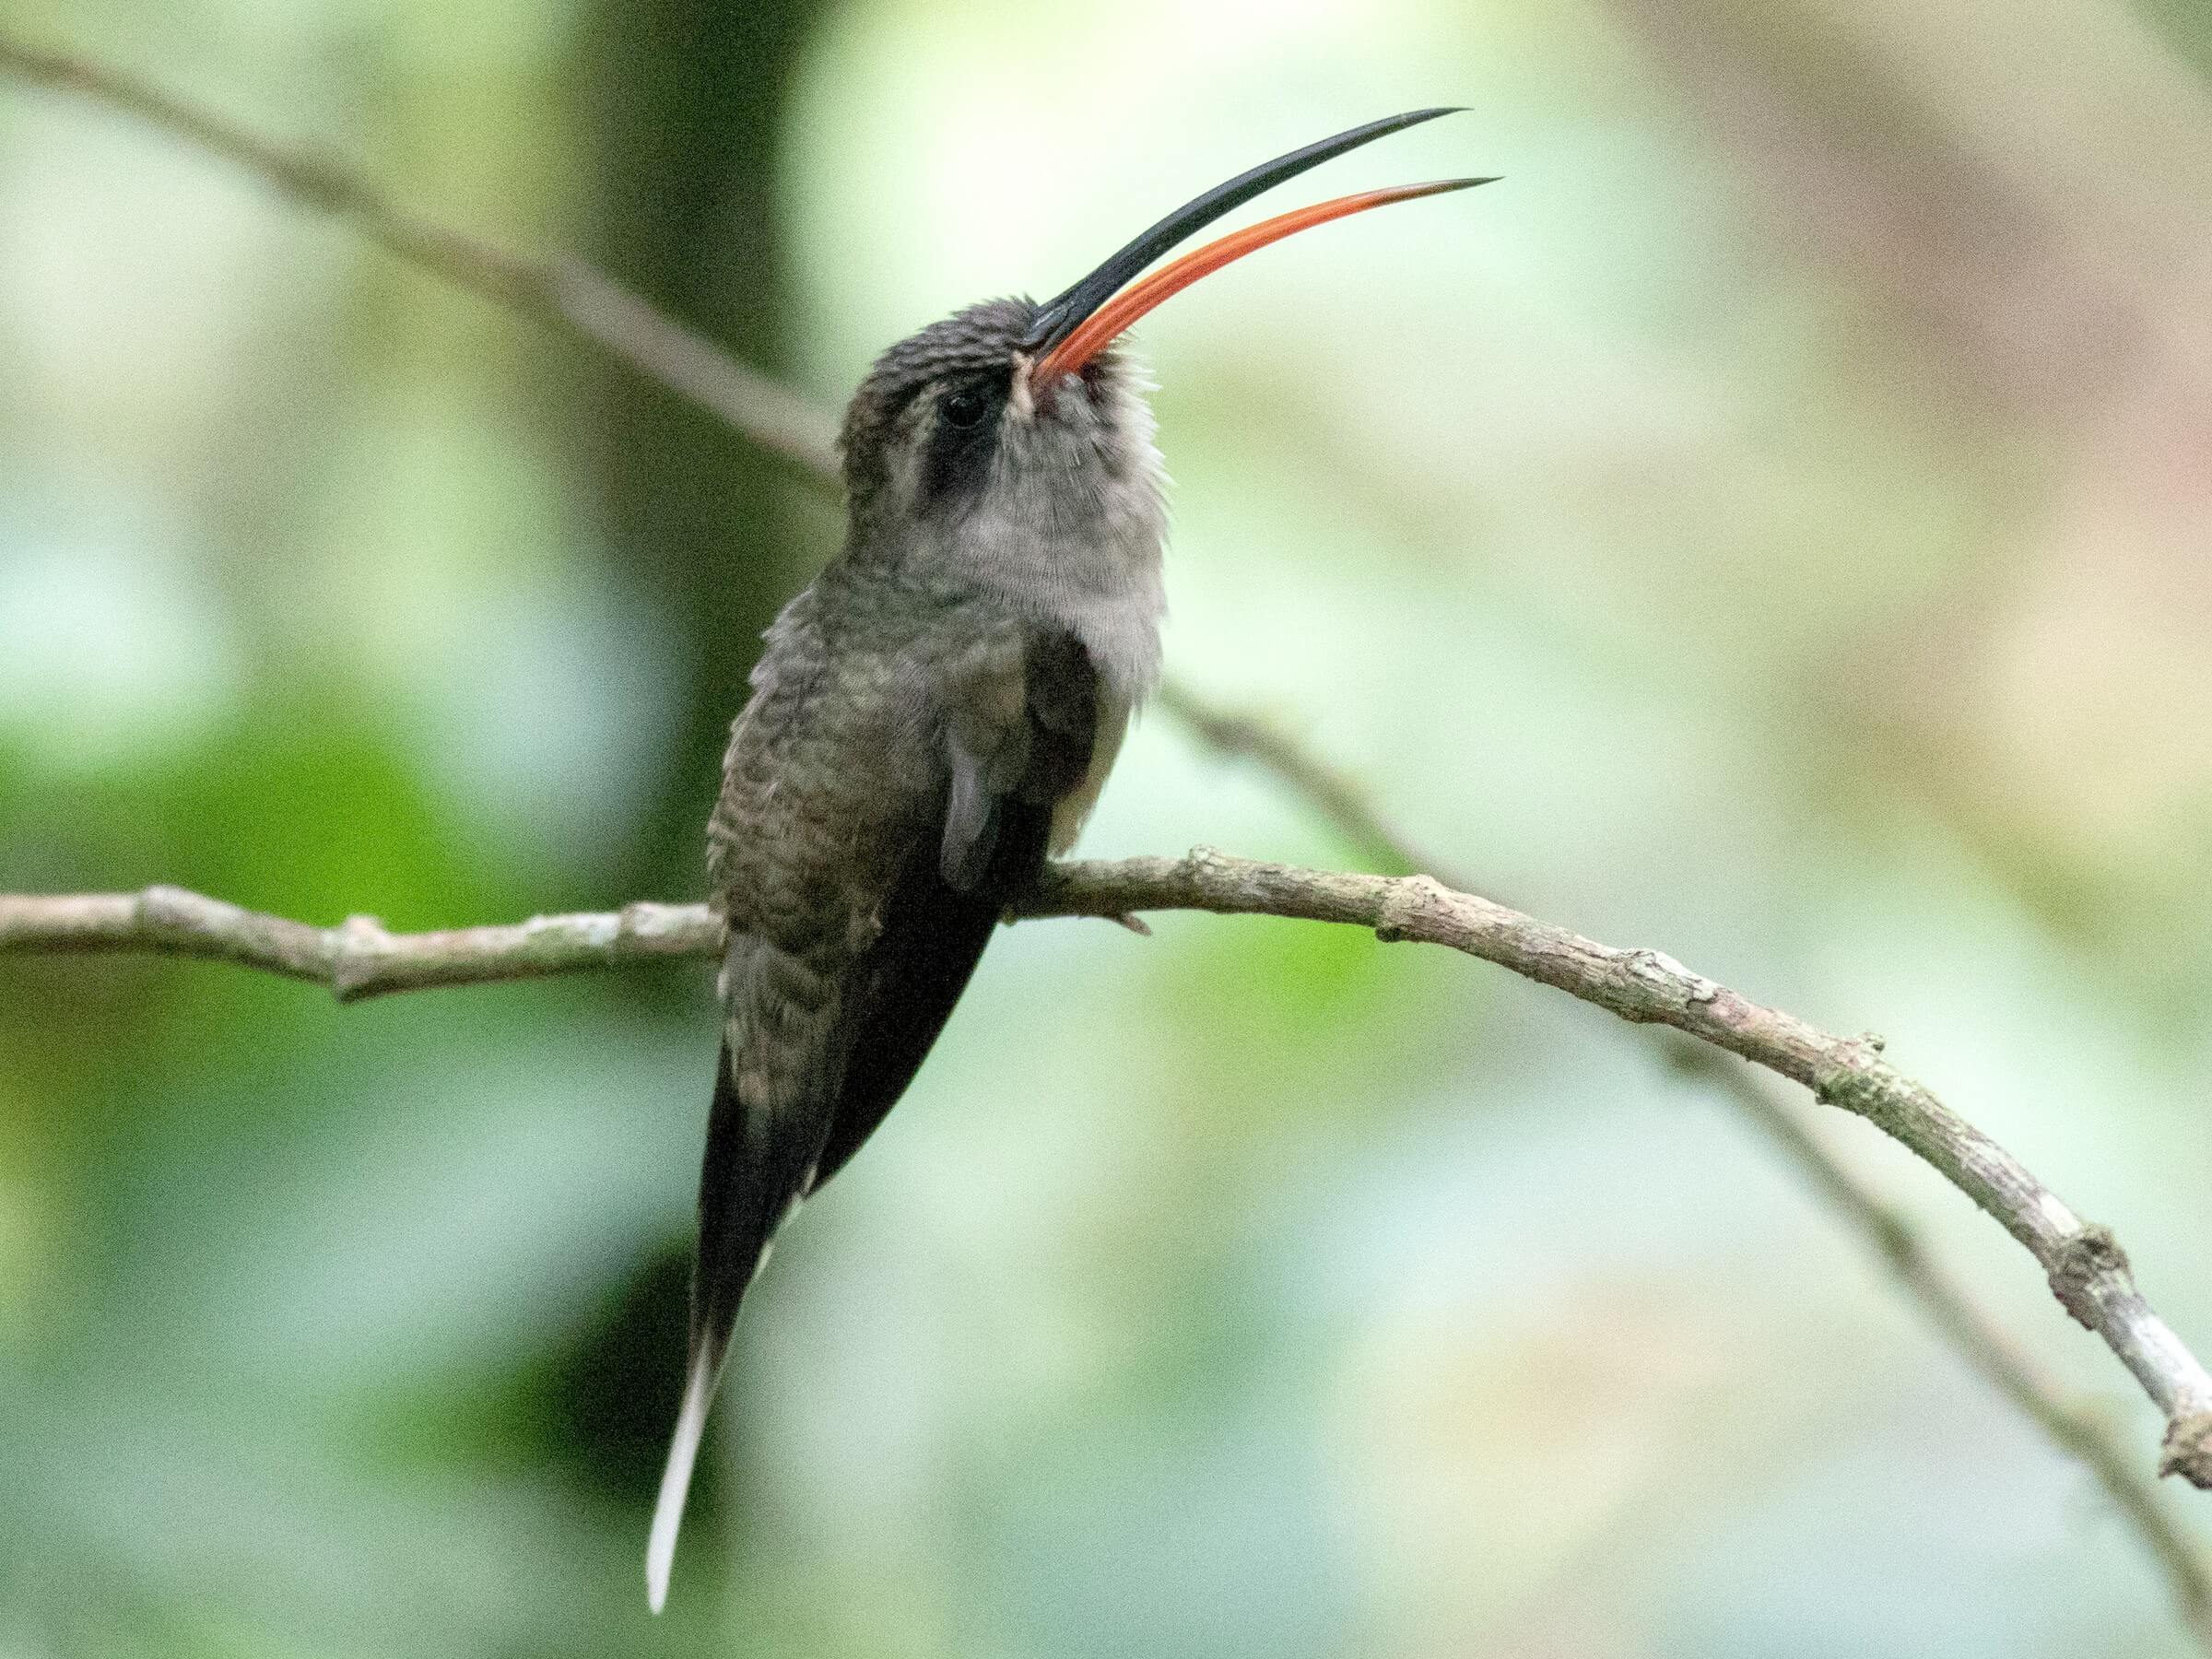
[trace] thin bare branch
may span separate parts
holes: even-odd
[[[1881,1058],[1877,1037],[1838,1038],[1694,973],[1657,950],[1611,947],[1420,876],[1398,877],[1311,870],[1235,858],[1201,849],[1184,858],[1072,863],[1053,867],[1015,912],[1023,917],[1087,916],[1121,920],[1140,912],[1176,909],[1326,921],[1371,928],[1380,939],[1432,942],[1513,971],[1633,1022],[1666,1025],[1801,1084],[1888,1133],[1966,1194],[2035,1255],[2063,1307],[2112,1348],[2168,1419],[2160,1469],[2212,1489],[2212,1377],[2144,1300],[2111,1232],[2083,1221],[2008,1153]],[[328,929],[253,912],[167,887],[136,895],[0,897],[0,952],[125,949],[211,957],[327,983],[345,999],[416,986],[477,982],[607,967],[640,958],[711,955],[720,929],[704,907],[633,904],[618,913],[538,918],[517,925],[394,935],[365,917]]]
[[[562,329],[719,417],[751,442],[790,462],[818,487],[838,488],[833,421],[807,400],[746,365],[578,258],[525,255],[412,213],[337,158],[265,139],[238,124],[98,61],[29,42],[0,29],[0,67],[37,84],[99,100],[255,174],[295,203],[348,220],[387,251],[463,288]]]
[[[1675,1065],[1717,1087],[1723,1098],[1753,1122],[1797,1165],[1814,1192],[1873,1242],[1940,1335],[2065,1453],[2080,1462],[2100,1484],[2168,1584],[2181,1621],[2201,1647],[2212,1653],[2212,1582],[2200,1553],[2135,1465],[2112,1431],[2095,1415],[2071,1403],[1943,1268],[1922,1238],[1862,1184],[1849,1166],[1827,1147],[1797,1112],[1780,1100],[1754,1076],[1709,1047],[1677,1037],[1666,1044]],[[1274,774],[1361,852],[1400,873],[1426,872],[1465,892],[1402,839],[1355,783],[1262,720],[1213,708],[1178,688],[1162,698],[1206,744],[1224,754],[1248,757]]]
[[[614,912],[541,916],[521,923],[394,935],[373,918],[357,915],[326,928],[251,911],[176,887],[156,885],[135,894],[0,897],[0,953],[150,952],[227,961],[325,986],[344,1002],[400,990],[543,977],[657,958],[695,958],[719,948],[723,924],[702,906],[637,902]]]

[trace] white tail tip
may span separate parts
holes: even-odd
[[[696,1459],[713,1394],[716,1370],[703,1356],[693,1365],[682,1401],[651,1528],[646,1560],[646,1575],[650,1609],[655,1616],[665,1608],[676,1547]]]

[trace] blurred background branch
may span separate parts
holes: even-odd
[[[1729,1102],[1776,1146],[1833,1212],[1857,1230],[1938,1335],[1983,1379],[2090,1473],[2166,1577],[2180,1618],[2201,1647],[2212,1652],[2212,1584],[2203,1558],[2109,1425],[2091,1407],[2073,1401],[1974,1300],[1907,1217],[1885,1201],[1821,1135],[1804,1112],[1781,1099],[1753,1073],[1712,1048],[1674,1037],[1665,1043],[1670,1060],[1683,1074]]]
[[[304,207],[343,218],[389,253],[501,306],[563,330],[715,416],[823,489],[838,488],[834,422],[797,394],[743,364],[579,258],[527,256],[406,210],[340,158],[276,143],[152,84],[92,59],[36,44],[0,29],[0,68],[41,86],[100,101],[248,171]]]

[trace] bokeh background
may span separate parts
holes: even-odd
[[[1340,162],[1291,196],[1476,171],[1507,182],[1301,238],[1182,297],[1142,329],[1175,489],[1169,659],[1184,682],[1295,732],[1467,879],[1602,939],[1653,946],[1836,1030],[1866,1030],[2130,1246],[2145,1287],[2186,1335],[2212,1344],[2212,19],[2183,0],[1695,0],[1015,4],[1010,0],[8,0],[6,27],[146,74],[275,135],[328,145],[428,212],[522,247],[574,248],[830,407],[883,344],[978,296],[1055,289],[1168,206],[1261,158],[1382,112],[1446,100],[1473,110]],[[684,1259],[715,1034],[707,972],[688,967],[336,1006],[308,988],[211,966],[120,959],[0,964],[0,1655],[70,1655],[1373,1656],[2161,1655],[2187,1652],[2160,1583],[2094,1487],[1967,1371],[1721,1097],[1673,1076],[1637,1032],[1493,970],[1300,924],[1163,916],[1149,942],[1096,924],[1041,923],[1003,935],[909,1101],[787,1237],[747,1312],[666,1616],[645,1618],[640,1552],[680,1368]],[[836,544],[835,511],[707,416],[112,112],[0,82],[0,888],[112,890],[165,879],[295,916],[430,927],[700,891],[700,829],[758,631]],[[1155,716],[1130,745],[1086,848],[1359,858],[1281,786]],[[1823,1127],[2148,1464],[2156,1418],[1994,1226],[1859,1124]],[[2166,1494],[2201,1538],[2212,1500]]]

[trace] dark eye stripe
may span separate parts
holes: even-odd
[[[941,393],[924,456],[921,485],[924,503],[965,506],[980,494],[987,479],[995,453],[1008,386],[1006,374],[959,382]]]

